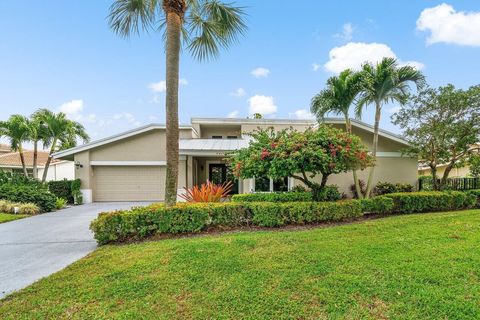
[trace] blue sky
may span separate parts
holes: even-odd
[[[253,110],[269,113],[266,117],[287,118],[308,117],[309,102],[312,96],[324,87],[326,79],[345,66],[355,67],[364,57],[374,59],[383,55],[394,55],[402,62],[422,67],[430,85],[437,86],[452,83],[461,89],[479,83],[480,65],[480,2],[476,1],[338,1],[236,0],[238,4],[246,7],[249,30],[239,43],[224,51],[218,59],[204,63],[193,60],[185,50],[181,57],[180,120],[188,124],[190,117],[246,117]],[[0,119],[5,119],[12,113],[29,114],[39,107],[68,111],[70,117],[83,123],[94,139],[152,122],[164,122],[164,94],[161,81],[165,79],[165,57],[161,34],[146,34],[126,40],[119,37],[109,30],[106,19],[111,1],[86,0],[4,1],[0,5]],[[398,132],[388,119],[395,106],[385,106],[381,127]],[[372,109],[365,113],[363,120],[372,124]]]

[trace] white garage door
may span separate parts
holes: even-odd
[[[94,188],[94,201],[164,201],[165,167],[135,166],[98,166],[93,169],[95,185]]]

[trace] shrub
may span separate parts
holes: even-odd
[[[29,215],[35,215],[40,213],[40,209],[37,205],[30,203],[27,203],[23,204],[19,204],[17,205],[19,209],[18,213],[20,214]]]
[[[290,192],[308,192],[307,188],[305,186],[301,185],[295,185],[295,186],[291,188]]]
[[[184,188],[186,194],[182,194],[179,196],[188,202],[198,202],[202,203],[209,202],[220,202],[222,199],[227,197],[230,193],[234,184],[231,181],[225,182],[222,184],[216,185],[207,180],[207,183],[200,186],[200,187],[196,185],[191,188]]]
[[[317,201],[337,201],[341,199],[342,198],[342,194],[338,191],[338,186],[334,185],[329,185],[318,191],[318,195],[314,195],[314,200]]]
[[[412,192],[414,188],[413,185],[406,183],[397,183],[395,184],[387,182],[378,182],[374,189],[374,194],[379,196],[392,193],[411,192]]]
[[[9,201],[4,200],[0,200],[0,213],[13,213],[15,205],[15,204]]]
[[[19,203],[32,203],[38,206],[42,212],[47,212],[55,210],[56,196],[51,193],[45,189],[40,189],[33,187],[25,185],[19,185],[5,184],[0,186],[0,199],[8,200],[9,201]]]
[[[138,239],[147,237],[157,233],[187,233],[198,232],[213,227],[218,228],[243,226],[252,224],[265,227],[282,226],[288,224],[301,224],[331,221],[339,221],[358,217],[362,215],[362,206],[359,201],[349,200],[350,201],[330,202],[321,203],[317,202],[271,203],[267,202],[232,203],[216,203],[182,204],[167,209],[162,205],[151,205],[147,207],[135,208],[129,211],[119,211],[101,214],[92,222],[91,227],[97,241],[101,244],[126,240],[131,238]]]
[[[56,201],[55,206],[57,210],[59,210],[65,208],[67,204],[68,203],[66,199],[62,198],[57,198]]]
[[[308,192],[279,192],[275,193],[262,193],[242,194],[232,195],[232,202],[301,202],[312,201],[312,193]]]
[[[385,195],[385,197],[391,198],[394,202],[393,212],[400,213],[405,213],[424,212],[435,211],[456,210],[470,208],[476,205],[477,199],[473,193],[455,191],[447,192],[439,192],[431,191],[429,192],[395,193]]]
[[[23,173],[11,172],[5,172],[0,170],[0,186],[5,184],[20,185],[29,186],[33,188],[47,189],[46,188],[48,187],[40,181],[31,177],[26,177]]]
[[[378,196],[373,198],[367,199],[363,199],[359,200],[361,203],[362,207],[362,211],[365,213],[388,214],[392,213],[393,211],[394,206],[394,202],[392,198],[387,197],[383,196]]]
[[[470,190],[466,192],[471,195],[473,197],[475,197],[476,201],[475,206],[476,208],[480,208],[480,190],[476,189],[478,190]]]

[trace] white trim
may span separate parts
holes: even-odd
[[[393,157],[397,158],[397,157],[410,158],[414,158],[416,157],[412,157],[405,155],[404,155],[400,152],[377,152],[377,157]]]
[[[163,124],[150,124],[145,126],[131,130],[115,135],[76,147],[54,153],[53,156],[54,159],[65,157],[77,153],[101,146],[107,144],[130,137],[153,130],[158,129],[166,129],[166,126]],[[190,126],[183,125],[178,127],[181,129],[188,129],[192,130],[196,132],[195,129]]]
[[[225,156],[225,152],[231,152],[229,151],[222,151],[208,150],[202,151],[204,150],[180,150],[179,153],[180,155],[199,156]]]
[[[166,166],[166,161],[90,161],[90,165],[93,166]]]

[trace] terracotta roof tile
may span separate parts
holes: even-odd
[[[11,152],[13,153],[0,154],[0,167],[6,167],[10,166],[15,167],[21,167],[21,163],[20,156],[18,152]],[[38,166],[41,167],[45,166],[48,158],[48,152],[42,151],[38,151]],[[27,167],[33,167],[33,151],[24,151],[25,162]],[[54,160],[51,162],[53,163],[56,161]]]

